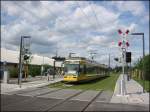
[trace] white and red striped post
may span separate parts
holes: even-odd
[[[126,37],[129,33],[129,30],[126,30],[125,34],[124,32],[122,32],[119,28],[118,32],[120,36],[121,34],[122,40],[118,42],[118,46],[121,47],[122,51],[122,75],[120,83],[120,91],[119,95],[122,96],[126,95],[126,94],[125,79],[125,77],[124,79],[125,74],[124,70],[126,61],[125,59],[126,55],[126,48],[129,47],[129,44],[126,38]]]

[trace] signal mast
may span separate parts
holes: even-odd
[[[122,52],[122,75],[120,85],[120,94],[118,95],[124,96],[126,94],[125,79],[125,72],[126,58],[126,48],[129,47],[129,43],[127,39],[128,33],[129,35],[129,31],[127,28],[126,32],[122,32],[119,28],[118,32],[121,37],[121,41],[118,42],[118,46],[121,48]]]

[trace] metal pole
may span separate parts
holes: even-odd
[[[109,56],[109,63],[108,61],[109,65],[109,76],[110,74],[110,53]]]
[[[149,36],[149,56],[150,54],[150,34]]]
[[[142,62],[143,67],[142,67],[142,75],[143,75],[143,93],[145,88],[145,71],[144,71],[145,41],[144,41],[144,33],[132,33],[132,35],[142,35],[142,40],[143,40],[143,61]],[[150,49],[149,49],[150,50]],[[150,52],[150,51],[149,52]]]
[[[55,74],[56,70],[55,65],[55,58],[54,60],[54,68],[53,79],[55,79]]]
[[[19,64],[19,72],[18,83],[21,89],[21,85],[22,75],[22,45],[23,37],[21,36],[20,49]]]
[[[122,49],[122,74],[121,87],[121,95],[125,95],[126,93],[125,79],[125,65],[126,59],[125,61],[126,53],[126,49]]]
[[[144,64],[145,51],[145,45],[144,36],[144,32],[142,36],[143,44],[143,59],[142,64],[143,62],[143,68],[142,66],[143,70],[143,92],[144,94],[145,84],[145,77]]]
[[[132,74],[131,63],[130,61],[130,71],[129,80],[131,80]]]
[[[43,67],[44,63],[44,55],[43,58],[43,64],[41,66],[41,79],[43,74],[44,69],[44,65]]]
[[[124,74],[124,58],[125,56],[124,51],[122,51],[122,74]]]
[[[72,54],[77,54],[72,52],[70,53],[69,54],[69,58],[73,57],[72,56]]]
[[[43,65],[41,65],[41,77],[42,79],[43,71]]]

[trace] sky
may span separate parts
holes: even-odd
[[[77,53],[73,56],[80,56],[90,58],[90,53],[95,51],[94,59],[99,62],[104,64],[108,64],[109,54],[111,58],[111,66],[119,65],[120,64],[114,61],[114,57],[120,57],[121,53],[121,49],[118,45],[118,41],[122,40],[122,36],[118,34],[118,29],[121,29],[124,33],[128,28],[129,32],[129,35],[126,36],[126,40],[128,41],[130,45],[126,50],[132,52],[132,57],[133,63],[137,61],[138,58],[142,56],[142,40],[141,36],[131,36],[130,33],[137,32],[143,32],[145,35],[145,51],[148,55],[149,47],[149,1],[1,1],[1,47],[5,48],[10,50],[19,51],[20,37],[25,35],[26,36],[31,36],[31,52],[38,55],[50,57],[55,56],[57,50],[58,56],[68,56],[69,52]]]

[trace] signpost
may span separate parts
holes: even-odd
[[[29,39],[28,41],[26,40],[31,38],[30,36],[21,36],[20,48],[19,61],[19,72],[18,83],[21,89],[22,74],[23,70],[22,67],[23,69],[23,62],[24,60],[28,60],[29,58],[28,54],[29,55],[30,54],[30,50],[29,47],[30,49],[30,44]]]
[[[126,30],[126,32],[122,32],[119,28],[118,32],[120,36],[121,34],[122,40],[118,42],[118,46],[121,47],[122,51],[122,75],[120,85],[120,94],[118,95],[124,96],[126,94],[125,79],[125,72],[126,58],[126,48],[129,47],[129,44],[127,40],[127,35],[129,34],[129,30]]]
[[[21,80],[22,76],[22,43],[23,37],[21,36],[20,49],[19,62],[19,72],[18,83],[21,89],[21,82],[22,78]]]

